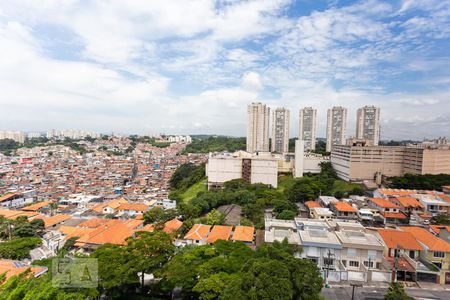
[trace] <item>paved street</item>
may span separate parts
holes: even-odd
[[[450,300],[450,290],[436,290],[414,289],[406,289],[409,295],[421,299],[435,299]],[[385,288],[357,287],[355,290],[355,295],[354,299],[363,300],[380,300],[384,299],[384,295],[387,289]],[[328,300],[338,300],[351,299],[352,293],[352,287],[334,287],[332,288],[324,288],[322,291],[322,295]]]

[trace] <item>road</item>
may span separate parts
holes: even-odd
[[[421,299],[435,299],[450,300],[450,291],[440,290],[413,289],[406,289],[408,295]],[[387,289],[385,288],[358,287],[357,287],[355,289],[355,295],[354,299],[361,300],[384,300],[384,295]],[[332,288],[324,288],[322,291],[322,295],[328,300],[342,300],[351,299],[352,293],[352,287],[334,287]]]

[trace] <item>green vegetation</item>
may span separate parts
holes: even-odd
[[[434,175],[428,174],[422,175],[406,174],[402,177],[392,177],[388,178],[387,182],[387,186],[391,188],[407,189],[411,189],[432,190],[442,191],[442,186],[448,185],[450,182],[450,174],[442,174]]]
[[[4,242],[0,243],[0,258],[22,260],[20,259],[30,258],[29,254],[31,250],[39,246],[42,242],[40,238],[34,237],[22,237],[20,238],[16,238],[9,241]]]
[[[171,259],[161,272],[163,279],[161,283],[161,288],[168,291],[181,286],[184,298],[209,300],[210,299],[320,299],[319,295],[323,283],[316,265],[312,261],[294,258],[293,253],[299,250],[292,247],[285,242],[281,243],[276,242],[273,246],[263,245],[254,251],[243,244],[226,241],[217,241],[214,245],[194,246],[184,248]]]
[[[0,139],[0,152],[7,156],[11,156],[14,151],[19,148],[21,144],[11,139]]]
[[[200,193],[202,192],[206,192],[207,190],[207,180],[205,179],[202,180],[196,183],[191,186],[184,192],[180,194],[180,198],[184,201],[190,202],[188,201],[190,201]]]
[[[191,163],[187,163],[178,167],[172,176],[169,182],[170,186],[172,190],[170,197],[172,199],[180,200],[183,199],[181,194],[187,193],[189,188],[197,184],[202,181],[205,177],[205,164],[197,166]],[[193,193],[192,189],[186,196],[192,196],[188,194]]]
[[[131,135],[130,138],[132,141],[132,145],[136,145],[138,143],[143,143],[150,144],[155,147],[164,148],[170,146],[171,143],[169,142],[157,142],[155,138],[147,136],[143,136]]]
[[[194,139],[185,149],[182,153],[184,154],[189,153],[201,153],[218,152],[225,151],[230,152],[234,152],[238,150],[246,150],[246,139],[241,137],[237,138],[229,137],[210,137],[206,139]]]
[[[450,218],[446,215],[442,214],[440,215],[439,215],[432,217],[431,222],[432,224],[439,225],[450,225]]]
[[[413,300],[414,298],[407,295],[402,284],[397,282],[392,282],[394,283],[391,283],[384,297],[385,300]]]
[[[20,237],[37,237],[43,232],[44,228],[44,221],[41,219],[36,219],[29,222],[26,216],[21,216],[13,220],[0,216],[0,239],[10,239]]]

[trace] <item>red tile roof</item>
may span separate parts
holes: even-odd
[[[416,198],[410,197],[396,197],[396,198],[401,205],[406,208],[408,207],[417,208],[424,208],[424,207]]]
[[[212,226],[201,224],[194,224],[194,225],[185,236],[184,238],[190,240],[201,240],[205,238],[206,238],[210,231],[211,227]]]
[[[215,225],[208,236],[206,240],[207,243],[213,243],[218,240],[228,240],[230,236],[232,230],[232,226],[229,226]]]
[[[411,233],[403,231],[390,229],[379,229],[378,232],[382,238],[387,247],[393,249],[398,246],[402,249],[411,250],[423,250],[423,248],[417,241]]]
[[[395,219],[406,219],[407,217],[404,213],[400,212],[380,212],[380,213],[384,218]]]
[[[395,204],[388,200],[380,198],[369,198],[369,200],[378,206],[384,208],[395,208],[399,209],[401,207],[396,204]]]
[[[321,207],[321,205],[316,201],[306,201],[305,204],[309,209],[319,207]]]
[[[420,227],[416,227],[410,226],[412,227],[399,227],[404,231],[409,232],[419,241],[425,245],[432,251],[437,251],[450,252],[450,243],[446,242],[446,241],[435,236],[433,234],[426,230]]]
[[[356,212],[358,211],[349,204],[345,202],[339,201],[337,202],[331,203],[336,209],[337,211],[344,212]]]
[[[254,231],[255,231],[254,227],[246,226],[236,226],[232,237],[231,239],[237,241],[252,242],[254,237]]]
[[[176,231],[180,229],[183,224],[183,222],[176,219],[175,219],[167,221],[164,225],[164,229],[163,230],[167,233],[171,233]]]

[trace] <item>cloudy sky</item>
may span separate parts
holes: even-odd
[[[354,135],[356,109],[364,105],[375,105],[381,108],[382,139],[407,139],[450,135],[450,0],[353,1],[331,0],[184,0],[0,0],[0,129],[32,131],[55,129],[76,129],[102,132],[191,134],[208,133],[244,136],[246,131],[246,104],[256,100],[266,103],[271,107],[283,106],[291,109],[291,137],[298,132],[298,109],[304,105],[318,108],[318,137],[325,137],[326,108],[336,105],[348,106],[348,135]]]

